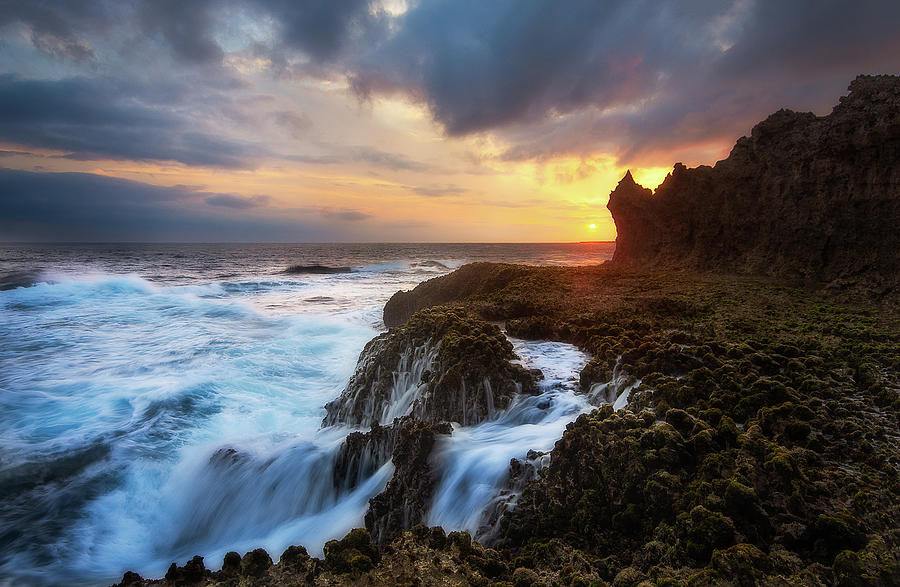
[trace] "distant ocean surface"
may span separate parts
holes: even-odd
[[[275,559],[287,544],[305,544],[315,553],[325,541],[361,524],[368,499],[382,488],[391,471],[381,471],[351,494],[336,494],[330,486],[329,459],[348,430],[320,428],[325,403],[341,394],[365,343],[383,330],[381,307],[393,293],[475,261],[565,265],[598,264],[612,257],[614,243],[578,244],[180,244],[0,245],[0,585],[110,584],[130,568],[148,576],[162,576],[170,562],[201,554],[216,569],[226,551],[267,547]],[[449,528],[475,529],[479,513],[503,479],[510,457],[522,457],[529,448],[548,451],[570,420],[589,407],[573,391],[572,375],[588,358],[567,344],[514,342],[522,360],[548,374],[540,410],[525,401],[496,422],[457,431],[443,449],[446,473],[429,520]],[[244,468],[218,466],[214,454],[230,448],[252,457]],[[341,273],[284,273],[290,265],[350,268]]]

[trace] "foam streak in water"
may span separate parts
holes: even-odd
[[[110,584],[129,568],[147,576],[160,576],[172,561],[200,554],[214,567],[226,551],[265,547],[275,556],[286,544],[303,544],[315,553],[328,540],[360,524],[368,501],[392,475],[390,462],[344,488],[329,487],[331,461],[344,430],[318,431],[324,404],[338,396],[352,374],[358,354],[381,326],[382,305],[394,293],[471,261],[571,264],[596,263],[611,256],[612,248],[584,245],[136,245],[0,246],[0,517],[0,584]],[[586,407],[570,391],[548,388],[542,396],[521,398],[491,422],[465,429],[440,454],[449,464],[442,486],[478,511],[505,476],[509,457],[521,456],[522,448],[550,448],[567,420]],[[355,268],[350,273],[288,276],[282,270],[296,264]],[[451,504],[447,507],[449,527],[475,526]],[[467,458],[464,442],[497,465],[482,468]],[[407,390],[420,379],[415,370],[429,358],[410,356]],[[406,410],[398,397],[385,418]]]
[[[325,401],[336,395],[351,373],[357,352],[375,331],[351,315],[339,319],[320,315],[272,317],[231,296],[209,297],[212,288],[158,286],[136,277],[115,276],[21,288],[0,293],[0,325],[5,337],[0,353],[0,439],[5,450],[0,463],[0,576],[15,576],[24,584],[54,583],[62,577],[91,584],[116,579],[126,567],[154,575],[177,557],[215,552],[242,544],[287,544],[305,539],[311,548],[361,522],[367,499],[390,474],[382,470],[352,494],[339,498],[323,483],[305,488],[306,479],[321,479],[316,473],[327,469],[337,439],[316,434]],[[237,450],[211,458],[221,448]]]
[[[436,455],[437,466],[442,473],[428,516],[428,524],[442,526],[448,530],[467,530],[476,535],[484,521],[484,514],[503,488],[508,478],[511,459],[524,459],[530,450],[548,452],[562,435],[566,425],[591,407],[584,395],[578,393],[577,375],[590,358],[571,345],[552,342],[537,342],[512,339],[516,353],[528,367],[541,369],[545,378],[540,382],[541,393],[535,396],[518,396],[508,408],[496,418],[471,427],[455,427],[452,436],[442,440]]]

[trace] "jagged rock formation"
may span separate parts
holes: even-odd
[[[509,341],[498,328],[459,309],[429,309],[418,313],[405,324],[370,341],[361,354],[356,372],[339,398],[328,404],[323,425],[346,425],[356,427],[371,427],[369,431],[349,434],[336,455],[333,470],[333,484],[337,491],[350,491],[390,460],[394,466],[394,474],[383,492],[372,499],[365,521],[376,542],[383,543],[399,532],[423,521],[430,502],[435,482],[429,463],[437,436],[452,434],[451,421],[470,426],[490,418],[507,407],[517,393],[536,391],[536,374],[510,361],[516,358]]]
[[[396,471],[384,491],[371,499],[365,518],[365,524],[376,543],[383,543],[400,532],[424,521],[436,481],[430,462],[433,447],[439,435],[448,435],[453,432],[450,423],[432,424],[417,420],[408,420],[398,427],[392,459]]]
[[[504,487],[486,511],[482,517],[483,523],[476,534],[476,538],[485,544],[493,545],[497,542],[501,528],[500,523],[504,515],[515,508],[527,484],[538,478],[540,472],[550,464],[550,453],[533,450],[529,450],[524,459],[510,459],[509,477]]]
[[[369,432],[354,432],[346,436],[337,453],[332,471],[334,488],[339,491],[351,491],[362,482],[370,477],[384,464],[391,460],[398,432],[405,422],[398,419],[392,426],[373,425]]]
[[[404,326],[381,335],[368,343],[361,354],[356,372],[339,398],[326,405],[325,426],[338,423],[360,427],[390,424],[396,417],[407,416],[433,423],[450,422],[472,425],[489,418],[505,408],[517,393],[534,391],[534,374],[521,366],[509,362],[516,358],[511,344],[497,327],[475,318],[460,310],[434,310],[420,312]]]
[[[676,268],[771,275],[840,285],[851,284],[869,287],[876,296],[895,291],[900,287],[900,76],[859,76],[849,87],[850,93],[825,117],[782,109],[754,127],[750,136],[739,139],[728,158],[714,165],[689,169],[679,163],[654,193],[636,184],[629,171],[610,195],[609,205],[618,233],[614,263],[624,266]]]
[[[385,543],[398,533],[424,521],[436,481],[430,462],[433,448],[439,436],[452,434],[452,426],[448,423],[434,424],[407,417],[397,419],[391,426],[374,425],[369,432],[355,432],[348,435],[338,451],[333,470],[334,488],[340,491],[349,491],[368,478],[379,468],[390,460],[394,466],[394,473],[383,491],[372,498],[365,519],[366,526],[376,543]]]

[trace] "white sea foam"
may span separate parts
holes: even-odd
[[[17,516],[4,510],[3,523],[22,532],[4,555],[15,555],[20,568],[33,570],[29,583],[57,577],[63,568],[88,582],[116,579],[126,567],[157,575],[161,564],[194,552],[212,552],[254,540],[274,547],[279,541],[266,538],[282,532],[284,547],[305,537],[284,535],[285,527],[308,528],[312,547],[359,524],[368,495],[362,487],[343,505],[321,485],[313,489],[302,484],[319,476],[336,439],[316,435],[325,402],[337,395],[352,372],[358,351],[376,331],[352,316],[339,319],[325,315],[267,317],[242,300],[201,298],[195,288],[157,287],[137,277],[114,277],[101,280],[73,281],[6,291],[0,295],[4,344],[0,352],[0,402],[2,406],[3,480],[25,489],[6,506],[31,509]],[[223,447],[236,449],[248,459],[245,469],[222,471],[208,464],[212,453]],[[28,472],[49,470],[76,493],[48,492],[46,486],[29,486]],[[43,542],[56,559],[42,578],[39,560],[28,561],[28,554]],[[53,520],[55,510],[65,499],[71,518]],[[320,520],[321,526],[299,523],[306,514]],[[377,492],[378,481],[373,479],[368,493]],[[29,515],[37,523],[23,527]]]
[[[368,264],[339,260],[331,264],[365,268],[348,274],[287,276],[279,272],[293,261],[276,247],[237,248],[223,256],[210,246],[145,248],[86,246],[82,258],[99,260],[96,267],[66,249],[38,250],[32,261],[56,259],[57,267],[43,267],[37,284],[0,293],[0,580],[17,584],[109,584],[127,570],[160,577],[170,563],[201,554],[215,568],[226,551],[265,547],[276,557],[288,544],[301,544],[318,554],[324,542],[360,525],[369,499],[380,491],[392,473],[390,462],[349,492],[333,488],[331,466],[344,429],[319,430],[324,404],[338,395],[351,375],[361,347],[381,329],[381,308],[390,295],[461,264],[463,259],[446,258],[439,246],[429,256]],[[575,391],[573,378],[586,358],[567,344],[515,342],[526,364],[543,369],[547,376],[540,395],[520,398],[491,421],[458,430],[438,450],[443,472],[430,518],[452,529],[476,529],[480,513],[505,482],[510,458],[522,458],[528,449],[549,450],[568,422],[589,406]],[[3,266],[19,252],[5,252]]]
[[[578,392],[577,375],[590,358],[572,345],[554,342],[537,342],[512,339],[517,353],[527,367],[541,369],[544,375],[538,396],[519,396],[498,418],[470,427],[455,427],[452,436],[442,440],[435,457],[435,464],[441,472],[440,479],[428,517],[428,524],[443,526],[446,530],[467,530],[475,534],[483,522],[483,514],[507,482],[511,458],[524,459],[529,450],[549,451],[562,435],[566,425],[591,408],[586,397]]]

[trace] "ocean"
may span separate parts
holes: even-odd
[[[325,403],[338,396],[352,374],[364,343],[384,330],[380,312],[390,295],[474,261],[564,265],[598,264],[612,257],[614,244],[138,244],[0,245],[0,585],[110,584],[128,569],[149,577],[162,577],[170,563],[204,555],[209,568],[219,568],[224,553],[265,547],[275,559],[290,544],[302,544],[320,555],[324,542],[362,525],[368,500],[382,489],[393,471],[389,463],[351,491],[336,490],[331,475],[332,457],[350,429],[321,426]],[[576,376],[589,357],[563,343],[512,340],[523,364],[544,370],[541,395],[520,398],[495,419],[476,426],[457,426],[436,452],[440,477],[427,523],[476,532],[506,480],[510,459],[551,448],[568,422],[590,408],[583,394],[576,393]],[[292,265],[345,268],[335,273],[284,273]],[[224,454],[243,455],[236,463],[220,457]]]

